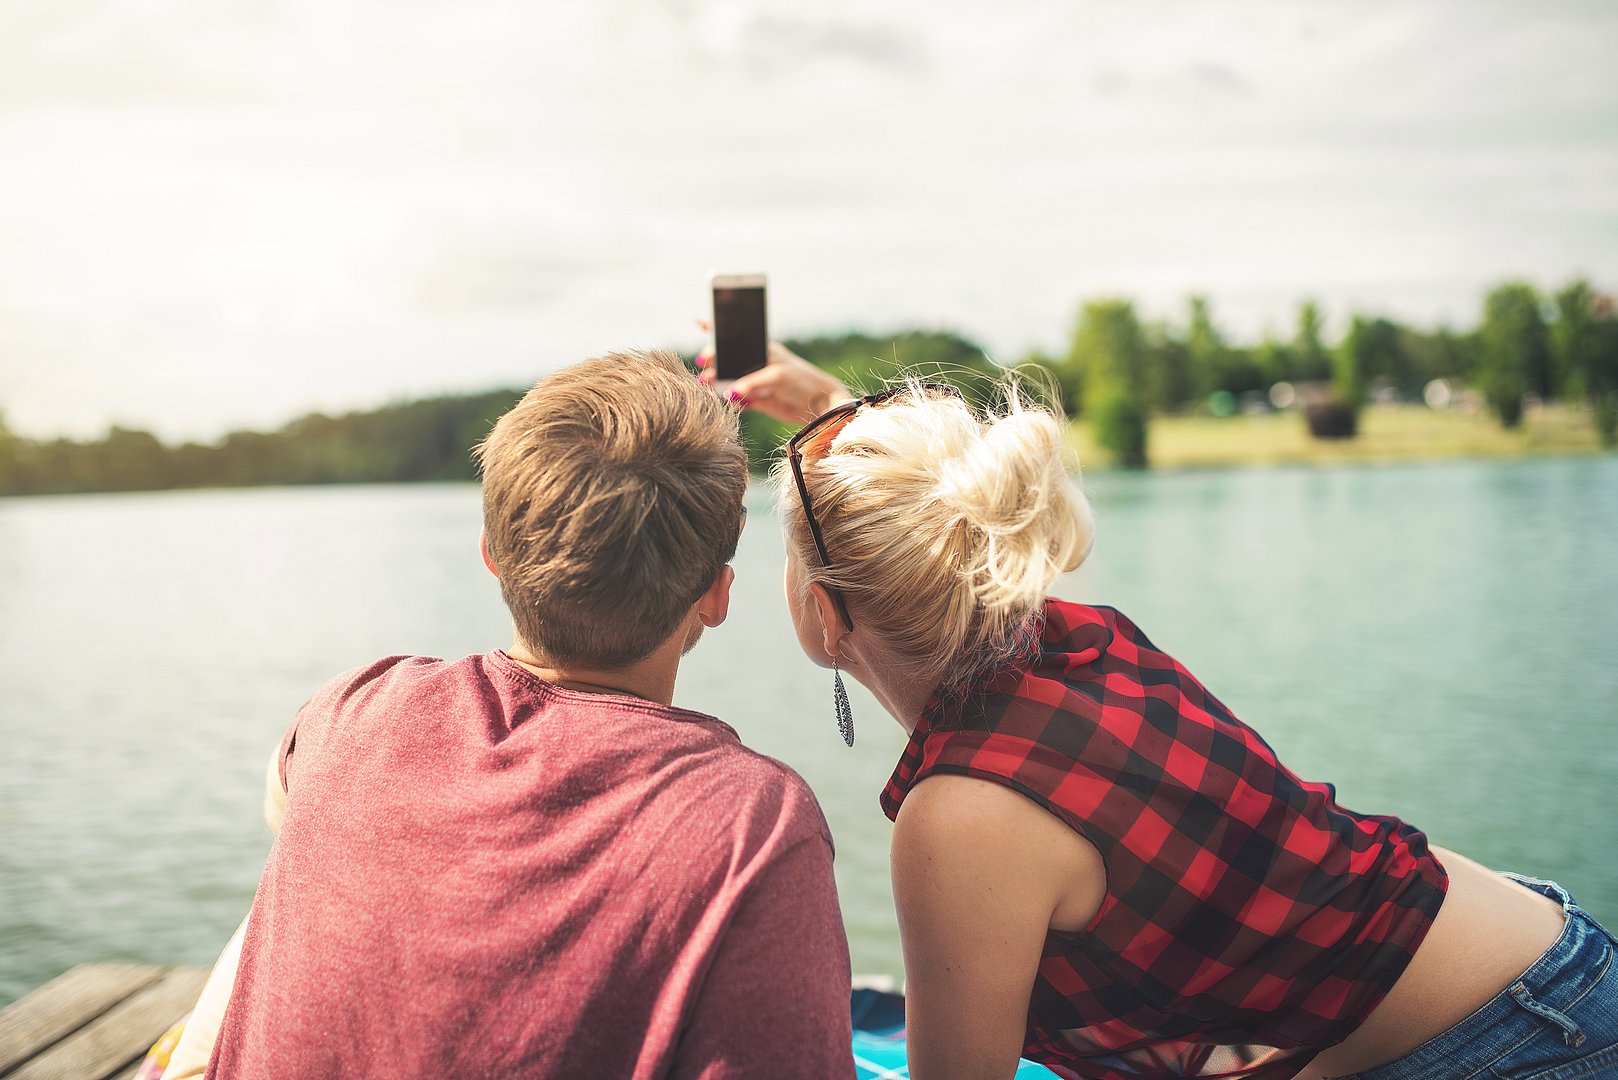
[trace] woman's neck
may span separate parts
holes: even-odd
[[[908,733],[914,730],[926,705],[932,696],[935,681],[925,678],[917,678],[889,667],[872,667],[850,656],[842,669],[862,684]]]

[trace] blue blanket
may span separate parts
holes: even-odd
[[[904,1000],[901,995],[863,988],[853,990],[851,1000],[853,1024],[853,1053],[858,1080],[905,1080],[909,1077],[906,1056]],[[1019,1080],[1054,1079],[1055,1074],[1042,1066],[1024,1060],[1020,1062],[1015,1077]]]

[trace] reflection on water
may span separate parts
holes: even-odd
[[[1618,923],[1618,847],[1612,825],[1618,774],[1618,457],[1552,461],[1101,477],[1090,481],[1099,519],[1098,548],[1085,568],[1057,588],[1065,597],[1120,606],[1266,737],[1297,772],[1335,782],[1346,806],[1403,814],[1441,842],[1496,866],[1560,878],[1596,915]],[[264,760],[295,708],[330,674],[391,652],[461,655],[505,644],[508,627],[495,584],[477,560],[477,490],[458,486],[199,492],[0,501],[0,980],[2,1002],[80,961],[121,958],[207,964],[249,902],[268,842],[257,808]],[[858,972],[899,971],[886,865],[887,826],[875,798],[904,741],[901,730],[852,682],[858,746],[845,750],[832,717],[830,676],[799,655],[780,598],[780,540],[765,491],[753,492],[731,617],[687,658],[677,700],[730,720],[748,742],[798,768],[821,797],[837,841],[839,882]]]

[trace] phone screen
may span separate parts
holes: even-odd
[[[715,373],[719,379],[733,379],[764,366],[767,347],[766,298],[763,275],[721,275],[713,278],[713,327],[715,351]]]

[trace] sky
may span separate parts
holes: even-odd
[[[1062,351],[1083,298],[1130,296],[1147,317],[1180,317],[1188,294],[1205,294],[1231,337],[1290,333],[1298,301],[1316,297],[1339,326],[1353,310],[1429,324],[1472,324],[1487,286],[1514,277],[1552,289],[1579,275],[1618,288],[1618,5],[1606,0],[1364,0],[1040,0],[787,3],[767,0],[0,0],[0,417],[22,435],[92,437],[114,422],[189,440],[432,393],[526,385],[553,368],[618,347],[697,347],[711,271],[765,271],[777,335],[922,327],[958,330],[1007,363],[1034,349]]]

